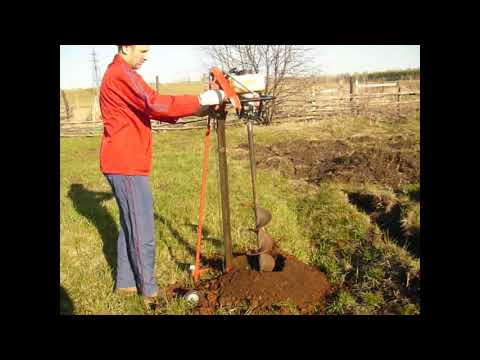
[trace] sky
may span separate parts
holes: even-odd
[[[319,73],[331,74],[393,70],[420,67],[420,45],[306,45],[312,49],[310,54],[313,58],[311,66]],[[147,60],[138,71],[147,82],[154,83],[157,74],[161,83],[200,79],[208,68],[205,64],[205,58],[199,45],[152,45]],[[92,87],[93,82],[92,67],[92,51],[95,50],[99,71],[101,77],[117,51],[116,45],[60,45],[60,87],[63,89]]]

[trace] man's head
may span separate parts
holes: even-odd
[[[134,69],[139,69],[146,60],[146,56],[150,49],[150,45],[118,45],[118,52],[127,63]]]

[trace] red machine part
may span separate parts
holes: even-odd
[[[237,94],[230,84],[222,70],[218,68],[214,67],[210,71],[210,73],[213,78],[211,81],[210,88],[213,89],[219,89],[223,90],[230,101],[237,111],[241,111],[241,103],[239,98]]]

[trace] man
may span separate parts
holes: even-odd
[[[119,207],[121,227],[117,247],[117,258],[116,291],[124,293],[140,292],[143,296],[146,305],[155,304],[158,296],[158,287],[154,277],[155,253],[153,203],[151,189],[148,178],[151,169],[152,149],[151,119],[165,122],[174,123],[181,117],[205,113],[209,106],[222,103],[225,99],[223,91],[209,90],[197,96],[176,96],[158,95],[142,78],[136,71],[146,61],[150,46],[146,45],[118,45],[118,52],[105,72],[100,89],[100,105],[104,126],[100,155],[100,168],[110,184]]]

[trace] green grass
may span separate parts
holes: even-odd
[[[257,188],[259,204],[273,213],[273,219],[268,229],[281,249],[322,270],[338,290],[329,300],[327,307],[330,314],[354,314],[377,313],[386,306],[396,309],[395,313],[419,313],[419,303],[403,294],[406,290],[403,278],[407,272],[412,279],[419,273],[419,260],[386,235],[372,241],[368,235],[373,226],[378,234],[382,232],[370,222],[369,217],[349,202],[346,192],[353,189],[360,191],[389,191],[368,185],[355,186],[337,183],[325,183],[316,188],[304,183],[285,178],[275,171],[257,169]],[[87,314],[145,314],[142,301],[138,295],[129,296],[113,294],[116,245],[119,223],[117,206],[108,183],[99,170],[99,153],[100,137],[88,138],[61,138],[60,204],[61,218],[60,266],[61,304],[62,313]],[[177,282],[191,283],[190,275],[183,270],[183,266],[194,262],[204,131],[173,131],[154,135],[154,161],[150,179],[154,200],[156,243],[156,279],[161,289]],[[302,126],[285,124],[273,127],[255,127],[255,143],[264,145],[295,138],[321,139],[330,138],[346,139],[362,132],[382,138],[402,131],[415,133],[415,119],[394,129],[384,124],[370,124],[369,120],[344,118],[327,120]],[[232,239],[235,250],[252,246],[256,241],[249,230],[254,220],[252,211],[245,205],[252,202],[249,164],[247,160],[236,160],[234,147],[247,141],[245,128],[228,128],[227,136]],[[213,132],[210,153],[204,228],[203,253],[208,257],[223,254],[216,151],[216,137]],[[409,226],[419,226],[419,207],[415,197],[419,185],[411,185],[401,194],[409,204],[404,215]],[[190,314],[191,306],[181,299],[165,300],[159,314]],[[249,314],[249,309],[240,307],[235,309],[220,308],[216,314]]]

